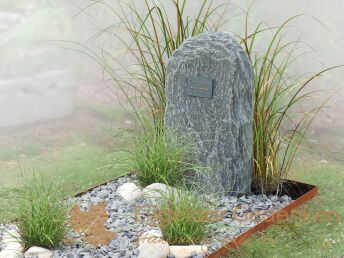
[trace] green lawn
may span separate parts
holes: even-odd
[[[127,173],[131,168],[122,161],[126,159],[127,154],[123,152],[108,152],[98,146],[86,145],[76,143],[63,147],[52,155],[48,155],[40,160],[37,160],[35,164],[27,165],[21,165],[14,166],[8,170],[0,169],[0,173],[1,181],[0,186],[3,191],[22,186],[26,182],[32,179],[34,176],[41,177],[48,182],[58,182],[62,184],[67,195],[76,193],[93,185],[98,184],[122,174]],[[5,209],[0,210],[0,221],[7,219],[12,219],[15,215],[10,208],[14,201],[6,198],[0,198],[0,206]]]
[[[272,226],[262,233],[257,234],[246,242],[237,250],[231,253],[228,257],[255,257],[259,258],[300,257],[344,257],[344,226],[343,222],[344,214],[344,196],[343,192],[344,176],[344,168],[343,164],[337,163],[331,163],[322,165],[317,161],[300,161],[295,165],[292,178],[302,181],[317,185],[319,188],[319,195],[301,208],[305,209],[314,215],[309,218],[299,216],[297,219],[285,221]],[[316,220],[315,214],[320,210],[331,211],[337,211],[339,215],[339,219]]]
[[[54,121],[50,123],[40,125],[6,136],[0,136],[0,222],[15,218],[15,213],[12,208],[15,207],[15,200],[7,198],[5,193],[9,190],[19,188],[35,177],[41,177],[48,182],[57,182],[63,185],[66,195],[72,195],[94,185],[99,184],[131,171],[131,167],[128,163],[128,153],[119,151],[123,143],[121,139],[116,138],[116,134],[110,131],[108,126],[110,119],[104,117],[98,112],[94,118],[94,110],[90,113],[82,113],[75,117],[60,121]],[[122,123],[122,119],[117,119],[118,123]]]

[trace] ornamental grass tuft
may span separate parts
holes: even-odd
[[[299,112],[301,105],[311,98],[319,97],[320,91],[315,89],[309,89],[311,82],[322,75],[326,72],[337,67],[328,68],[312,75],[304,75],[297,78],[289,75],[288,70],[293,63],[297,60],[297,52],[300,48],[300,41],[284,41],[282,36],[288,24],[299,16],[292,17],[288,19],[279,26],[275,27],[270,27],[264,23],[259,23],[251,34],[248,31],[248,16],[246,17],[245,34],[240,40],[251,60],[254,71],[254,81],[255,85],[254,100],[253,133],[253,143],[254,161],[253,180],[252,185],[254,190],[263,193],[274,193],[280,191],[283,184],[283,180],[287,178],[291,165],[311,123],[322,108],[323,104],[312,107],[305,112]],[[259,38],[264,38],[265,46],[262,50]]]
[[[157,133],[153,127],[149,130],[146,129],[139,135],[132,151],[132,156],[134,168],[137,172],[138,179],[142,187],[144,187],[154,183],[162,183],[171,186],[176,186],[181,184],[190,173],[197,171],[197,166],[193,165],[190,160],[193,154],[193,146],[185,139],[176,136],[172,133],[165,130]]]
[[[171,245],[183,245],[200,244],[202,240],[206,237],[207,231],[207,225],[209,222],[209,215],[212,210],[212,206],[204,200],[201,195],[196,192],[179,189],[177,191],[169,193],[163,197],[159,217],[159,224],[162,231],[164,239]]]
[[[22,190],[18,190],[19,210],[17,221],[17,225],[19,230],[20,240],[26,248],[33,246],[38,246],[47,248],[51,248],[60,245],[62,241],[66,236],[67,231],[68,215],[69,208],[68,207],[62,198],[61,188],[53,185],[52,183],[47,183],[42,179],[40,180],[36,180],[25,186]]]

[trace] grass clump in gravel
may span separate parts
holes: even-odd
[[[133,159],[134,167],[138,172],[138,179],[142,187],[144,187],[153,183],[163,183],[172,186],[179,185],[189,171],[195,170],[195,165],[191,164],[186,158],[192,156],[192,146],[186,141],[173,136],[171,133],[161,132],[156,134],[154,130],[145,130],[136,142],[133,152]]]
[[[18,211],[19,211],[17,223],[21,240],[26,249],[32,246],[38,246],[47,248],[51,248],[59,245],[65,237],[67,232],[68,213],[69,211],[68,205],[63,201],[60,188],[50,183],[45,183],[42,179],[33,181],[20,190],[18,190],[19,207]]]
[[[205,201],[200,195],[193,191],[177,190],[164,198],[163,198],[160,209],[159,218],[160,229],[162,230],[164,239],[171,245],[180,245],[199,244],[206,235],[207,231],[206,227],[210,220],[208,217],[212,210],[212,206]]]

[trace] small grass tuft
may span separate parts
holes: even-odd
[[[138,172],[138,179],[141,185],[144,187],[153,183],[163,183],[172,186],[178,185],[185,177],[188,172],[195,170],[195,165],[191,164],[186,158],[192,156],[192,145],[174,136],[172,133],[160,132],[157,135],[153,129],[151,130],[145,130],[138,138],[133,151],[133,157],[134,167]]]
[[[39,180],[35,180],[24,187],[24,189],[18,191],[19,207],[19,215],[17,219],[20,237],[23,244],[26,248],[33,246],[38,246],[47,248],[51,248],[59,245],[65,237],[67,232],[68,207],[63,200],[61,196],[61,189],[51,183],[47,183],[43,179]]]
[[[160,219],[160,228],[162,229],[164,240],[173,245],[180,245],[199,244],[206,235],[206,225],[208,224],[207,217],[212,206],[206,202],[201,196],[195,192],[178,189],[176,192],[172,192],[162,200],[159,219]]]

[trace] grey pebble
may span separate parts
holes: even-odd
[[[97,196],[102,199],[103,199],[109,196],[109,192],[106,190],[102,190],[98,192]]]
[[[91,197],[90,201],[92,204],[96,204],[100,202],[101,199],[99,197],[95,196],[93,197]]]

